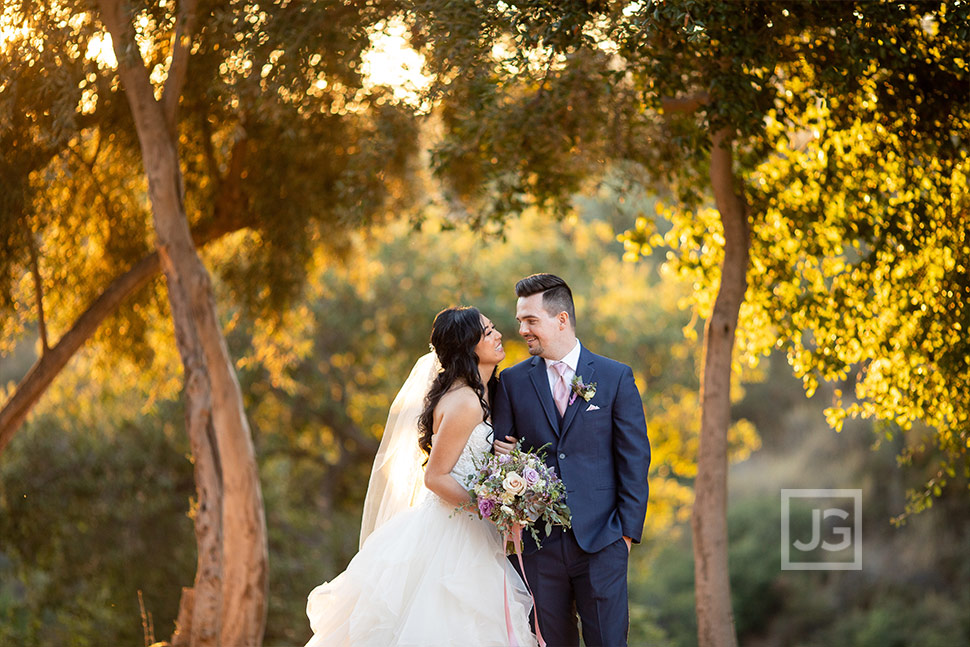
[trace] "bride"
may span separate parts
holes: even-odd
[[[441,311],[434,320],[431,337],[434,353],[421,357],[392,405],[381,446],[376,456],[365,502],[359,551],[342,574],[312,590],[308,597],[307,612],[314,635],[306,647],[467,646],[531,646],[536,644],[527,621],[532,602],[521,580],[504,555],[504,541],[493,524],[470,513],[471,498],[463,483],[491,446],[489,395],[494,390],[496,366],[505,356],[499,331],[475,307],[453,307]]]

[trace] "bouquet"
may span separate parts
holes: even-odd
[[[546,535],[550,532],[554,524],[569,528],[571,524],[570,512],[566,504],[565,487],[553,468],[545,464],[541,448],[535,452],[526,452],[521,449],[519,440],[509,454],[486,455],[483,465],[476,464],[477,470],[469,475],[466,483],[480,517],[492,521],[508,540],[517,544],[523,528],[527,528],[539,546],[540,542],[536,527],[540,521],[544,521]]]

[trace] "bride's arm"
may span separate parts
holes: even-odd
[[[445,395],[436,407],[437,429],[425,471],[424,482],[426,487],[447,502],[459,506],[469,503],[472,499],[468,492],[450,473],[457,462],[467,442],[472,430],[482,421],[482,409],[477,397],[471,389],[460,389]]]

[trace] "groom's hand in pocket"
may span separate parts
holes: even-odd
[[[629,554],[631,550],[632,544],[632,538],[623,535],[623,539],[626,544],[627,549]]]
[[[493,443],[494,454],[510,454],[516,443],[516,438],[512,436],[505,436],[506,441],[495,439]]]

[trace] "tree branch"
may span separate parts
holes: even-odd
[[[155,99],[154,90],[146,63],[142,57],[135,37],[132,22],[127,10],[128,4],[126,0],[98,0],[100,20],[107,30],[112,39],[112,46],[118,65],[118,73],[129,104],[144,156],[146,149],[150,152],[149,156],[175,140],[174,133],[161,128],[153,129],[155,123],[165,123],[164,113],[159,102]]]
[[[144,69],[144,61],[130,34],[131,28],[130,21],[124,14],[123,10],[127,4],[122,0],[98,0],[101,19],[110,36],[112,37],[113,47],[119,67],[124,66],[130,66],[136,63]]]
[[[42,279],[40,275],[37,249],[33,232],[27,232],[27,240],[30,253],[31,267],[31,272],[33,276],[34,282],[38,319],[39,331],[42,344],[42,355],[46,355],[50,349],[49,346],[43,302],[43,288]]]
[[[114,280],[108,287],[75,322],[71,329],[63,335],[55,346],[41,356],[18,385],[14,393],[0,412],[0,454],[4,450],[14,434],[26,418],[32,407],[84,342],[91,337],[105,318],[116,310],[122,301],[146,283],[159,269],[158,253],[153,253],[137,263],[125,273]]]
[[[180,97],[185,81],[196,19],[197,0],[180,0],[174,38],[172,60],[164,87],[162,98],[164,115],[170,129],[174,134],[177,121],[177,111]]]
[[[32,408],[77,351],[96,331],[102,322],[118,308],[125,300],[151,280],[161,270],[158,253],[154,252],[136,263],[127,271],[115,278],[85,311],[77,318],[72,326],[58,341],[56,345],[38,359],[17,386],[13,394],[0,410],[0,456]],[[225,209],[217,205],[216,211],[224,215],[220,218],[214,218],[208,226],[203,226],[193,233],[193,239],[201,246],[226,234],[248,226],[242,218],[233,221],[225,216]]]

